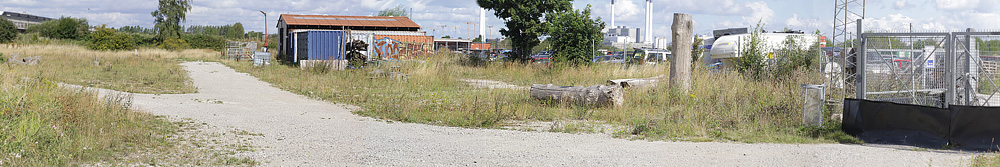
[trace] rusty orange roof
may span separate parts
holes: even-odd
[[[281,14],[280,18],[288,25],[312,25],[335,26],[367,27],[396,27],[417,28],[421,27],[407,17],[374,16],[349,16],[327,15],[308,15],[286,14]]]

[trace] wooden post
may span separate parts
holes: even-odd
[[[672,31],[672,38],[673,57],[671,58],[670,77],[670,86],[675,89],[679,89],[681,92],[686,94],[690,88],[691,68],[691,55],[693,38],[692,37],[692,31],[693,27],[691,14],[674,13],[673,22],[671,29]]]

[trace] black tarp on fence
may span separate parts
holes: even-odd
[[[923,147],[940,148],[946,145],[961,149],[980,150],[996,150],[1000,149],[1000,123],[1000,107],[979,107],[951,105],[947,108],[942,108],[854,99],[845,99],[843,129],[848,134],[855,136],[868,143],[891,144],[909,145]]]

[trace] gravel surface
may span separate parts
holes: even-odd
[[[267,166],[928,166],[957,166],[968,165],[969,160],[975,153],[927,150],[893,146],[825,144],[763,144],[695,142],[633,141],[613,138],[605,134],[576,134],[448,127],[383,121],[355,115],[345,106],[312,99],[281,90],[244,73],[239,73],[224,65],[213,62],[189,62],[182,64],[189,73],[199,90],[196,94],[164,95],[135,94],[133,101],[136,106],[154,114],[194,119],[219,128],[239,129],[264,135],[248,141],[260,149],[246,154]]]

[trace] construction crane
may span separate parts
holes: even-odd
[[[467,25],[469,25],[467,31],[468,29],[467,38],[472,39],[474,39],[478,37],[473,37],[474,27],[478,27],[476,26],[480,24],[479,23],[473,22],[466,22]]]
[[[448,27],[448,25],[435,25],[435,27],[440,27],[441,31],[442,31],[439,37],[443,37],[445,32],[446,27]]]

